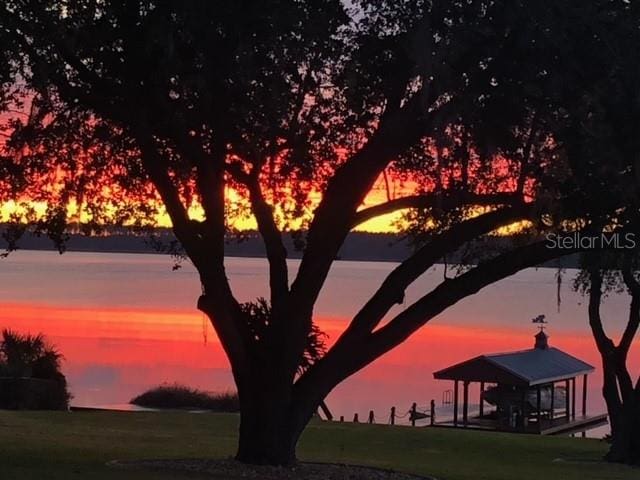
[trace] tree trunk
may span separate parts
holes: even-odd
[[[607,461],[629,464],[632,465],[640,465],[640,406],[637,400],[631,404],[625,403],[624,407],[621,412],[620,421],[617,427],[615,435],[612,435],[612,444],[609,451],[606,456]]]
[[[602,390],[608,413],[612,439],[616,437],[623,424],[623,407],[619,391],[617,378],[611,355],[602,354],[603,376],[603,385]]]
[[[280,376],[261,371],[253,376],[253,380],[245,383],[247,389],[239,389],[241,411],[240,416],[239,442],[236,459],[244,463],[270,465],[290,465],[296,462],[296,446],[299,438],[311,415],[305,418],[297,413],[292,397],[293,385]]]
[[[290,465],[296,462],[295,452],[298,439],[319,403],[295,401],[294,382],[307,339],[307,332],[298,333],[292,328],[285,330],[287,323],[281,321],[279,316],[271,311],[268,318],[262,318],[260,313],[243,311],[240,306],[227,317],[224,310],[219,310],[221,302],[213,295],[206,294],[200,297],[198,307],[208,315],[229,357],[240,401],[240,422],[238,447],[236,459],[244,463],[262,465]],[[245,326],[242,335],[230,335],[227,330],[235,326]],[[297,324],[311,325],[311,321],[300,320]]]
[[[271,465],[290,465],[296,462],[295,450],[298,439],[287,411],[280,405],[275,404],[277,397],[269,404],[263,403],[265,395],[260,398],[252,399],[242,402],[238,449],[236,459],[244,463]]]
[[[604,376],[603,391],[610,422],[612,443],[609,451],[605,457],[607,461],[636,465],[640,465],[640,379],[634,389],[634,386],[626,364],[628,352],[640,322],[638,311],[640,307],[640,287],[628,270],[623,270],[624,280],[632,295],[629,320],[619,345],[615,344],[605,333],[600,316],[600,308],[602,292],[602,274],[596,263],[590,270],[589,321],[595,341],[601,356]]]
[[[612,444],[605,457],[607,461],[627,464],[640,465],[640,405],[637,394],[629,384],[623,389],[623,385],[629,383],[629,376],[626,366],[625,355],[610,342],[602,342],[601,355],[604,374],[603,395],[606,402],[610,423]]]

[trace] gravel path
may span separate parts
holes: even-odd
[[[367,467],[335,464],[301,463],[292,468],[261,466],[249,466],[230,459],[226,460],[211,460],[186,459],[182,460],[159,460],[117,461],[109,462],[110,466],[118,468],[126,468],[183,471],[192,473],[209,474],[213,480],[251,480],[255,479],[266,480],[436,480],[431,477],[426,477]]]

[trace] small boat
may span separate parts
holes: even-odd
[[[511,386],[499,385],[486,389],[482,395],[482,399],[488,403],[495,406],[501,410],[508,411],[513,407],[520,409],[523,403],[522,390],[518,390]],[[552,387],[548,385],[540,387],[540,409],[543,411],[552,409]],[[528,412],[536,411],[538,403],[538,392],[537,388],[530,388],[526,390],[524,399],[525,407]],[[560,408],[564,408],[566,404],[566,388],[557,386],[553,394],[553,403],[554,409]]]

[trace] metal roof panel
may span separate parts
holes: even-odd
[[[556,348],[548,348],[546,349],[533,349],[520,351],[479,356],[457,364],[434,373],[435,379],[443,379],[473,381],[480,381],[518,385],[527,385],[531,386],[571,378],[594,371],[594,367]]]

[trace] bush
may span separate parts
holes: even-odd
[[[185,409],[198,409],[209,410],[217,412],[239,412],[239,402],[237,393],[233,392],[219,393],[211,393],[177,384],[173,385],[162,385],[151,389],[136,397],[130,401],[131,404],[150,408]]]
[[[43,335],[24,335],[5,329],[2,333],[2,339],[0,343],[0,408],[19,409],[67,409],[71,396],[68,392],[66,378],[61,372],[61,363],[62,355],[53,347],[48,344]]]

